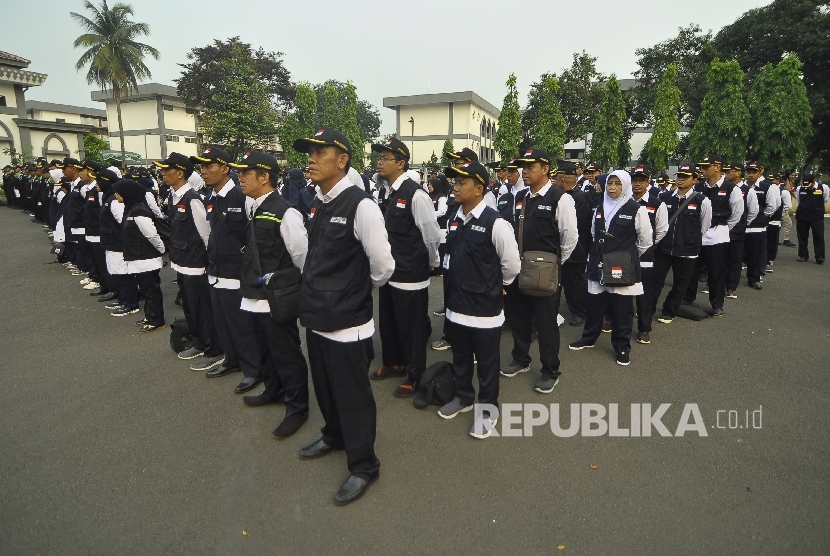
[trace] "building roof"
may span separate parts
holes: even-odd
[[[428,94],[394,97],[384,97],[382,106],[394,109],[400,106],[404,106],[453,103],[470,102],[479,106],[495,116],[500,117],[500,110],[471,90],[462,92]]]
[[[103,118],[107,117],[106,111],[98,108],[82,107],[31,100],[26,100],[26,106],[27,110],[31,109],[82,115]]]
[[[25,68],[29,66],[30,60],[21,57],[4,51],[0,51],[0,64],[6,65],[10,65],[16,67]]]
[[[173,86],[156,83],[139,84],[137,92],[133,92],[128,96],[133,100],[137,100],[138,98],[145,97],[165,96],[174,98],[178,98],[177,88]],[[93,101],[104,101],[113,98],[110,90],[94,91],[90,94]]]

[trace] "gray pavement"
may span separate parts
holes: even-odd
[[[69,555],[486,553],[639,554],[830,554],[830,416],[828,267],[796,262],[795,249],[784,249],[760,293],[741,285],[738,300],[727,300],[725,318],[656,324],[649,347],[635,344],[629,368],[616,366],[607,334],[592,351],[570,352],[566,346],[581,330],[562,326],[562,380],[551,396],[532,392],[538,369],[501,382],[501,403],[559,403],[566,427],[571,404],[620,404],[620,427],[629,427],[629,403],[672,404],[662,421],[673,434],[685,404],[697,404],[709,436],[692,432],[676,437],[555,436],[547,426],[536,427],[533,437],[474,439],[468,436],[472,413],[445,422],[431,409],[420,411],[392,396],[395,380],[373,384],[378,405],[378,449],[382,474],[363,499],[347,507],[336,507],[330,498],[348,474],[342,451],[314,461],[300,461],[297,449],[317,436],[322,420],[315,403],[308,423],[293,437],[279,442],[269,434],[282,417],[283,407],[248,408],[232,390],[240,375],[211,379],[193,371],[168,348],[168,330],[139,335],[131,317],[113,319],[51,255],[46,235],[21,212],[0,207],[0,536],[0,555]],[[172,273],[166,268],[163,274],[167,322],[182,312],[173,302]],[[441,280],[433,280],[431,308],[441,305]],[[501,341],[502,362],[507,364],[512,343],[508,332]],[[729,415],[717,411],[735,410],[733,425],[744,426],[748,410],[750,428],[729,429]],[[752,410],[762,409],[761,429],[752,428]],[[449,352],[430,351],[428,363],[451,357]],[[432,317],[436,340],[442,320]]]

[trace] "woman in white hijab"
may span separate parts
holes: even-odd
[[[626,171],[618,170],[608,175],[602,202],[593,212],[592,237],[593,241],[588,260],[588,284],[589,298],[586,322],[581,339],[568,345],[571,350],[578,350],[593,347],[601,333],[603,318],[608,310],[612,324],[611,341],[616,353],[616,362],[621,365],[629,365],[634,312],[633,307],[634,296],[644,294],[640,276],[639,258],[652,244],[652,230],[646,207],[634,201],[630,176]],[[629,252],[631,264],[627,269],[624,264],[603,269],[603,258],[612,254],[619,256]]]

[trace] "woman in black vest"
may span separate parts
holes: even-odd
[[[587,319],[581,339],[568,345],[570,349],[577,350],[592,347],[600,336],[605,312],[609,310],[612,325],[611,338],[618,364],[625,366],[630,363],[631,338],[633,323],[633,297],[644,294],[638,257],[652,245],[653,235],[647,209],[632,199],[631,177],[626,171],[618,170],[608,175],[601,203],[594,209],[592,235],[593,241],[588,260],[588,286],[589,298]],[[613,286],[605,285],[605,278],[616,278],[616,268],[609,270],[602,267],[605,255],[619,252],[629,252],[634,269],[621,268],[621,275],[632,269],[634,274],[634,283],[630,285]]]

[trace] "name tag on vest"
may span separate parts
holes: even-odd
[[[537,205],[537,210],[542,211],[551,211],[552,209],[553,208],[549,205],[539,205],[538,207]]]
[[[331,218],[330,222],[332,223],[345,225],[347,222],[347,218],[345,217],[341,217],[335,216]]]
[[[473,225],[469,228],[473,231],[484,232],[486,232],[486,228],[481,226],[475,225]]]
[[[632,216],[631,215],[627,215],[621,214],[618,216],[622,219],[631,220],[632,218]]]
[[[242,211],[241,207],[228,207],[227,210],[227,212],[240,212]],[[212,204],[211,207],[212,209]]]

